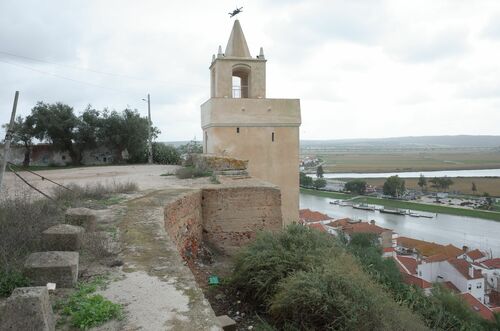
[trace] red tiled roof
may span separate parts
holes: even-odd
[[[406,237],[400,236],[397,240],[398,245],[404,247],[412,249],[416,249],[419,253],[426,257],[430,257],[437,254],[442,254],[450,258],[454,258],[462,254],[463,254],[463,250],[450,244],[445,246],[433,242],[429,242]]]
[[[409,274],[403,273],[403,279],[406,284],[410,285],[414,285],[423,289],[430,288],[432,288],[432,284],[421,278]]]
[[[409,274],[415,275],[417,272],[417,260],[411,257],[399,255],[396,256],[397,262],[401,263],[404,267],[404,269],[408,270],[411,273]]]
[[[490,269],[500,269],[500,258],[495,258],[487,260],[486,260],[480,263]]]
[[[445,255],[440,253],[433,255],[426,258],[425,257],[425,261],[429,263],[434,262],[439,262],[447,260],[449,258]]]
[[[458,271],[467,279],[477,279],[482,278],[482,274],[480,270],[478,270],[474,269],[474,274],[473,272],[474,277],[469,276],[469,271],[470,263],[463,259],[459,259],[453,258],[455,259],[449,259],[448,262]]]
[[[455,293],[460,293],[460,291],[451,281],[447,281],[442,283],[444,287],[448,288],[450,290]]]
[[[470,251],[465,254],[474,261],[485,257],[485,256],[479,249],[475,249],[475,250]]]
[[[343,218],[331,222],[326,225],[328,225],[332,227],[340,227],[345,226],[351,223],[349,222],[352,222],[352,219],[348,218]]]
[[[384,253],[394,252],[395,250],[395,248],[393,247],[384,247],[383,250]]]
[[[464,300],[471,308],[471,309],[479,314],[484,318],[489,320],[493,320],[494,318],[493,312],[486,306],[470,294],[468,293],[464,293],[460,295]]]
[[[308,222],[317,222],[322,221],[331,220],[332,218],[325,214],[315,211],[313,211],[309,209],[301,209],[299,212],[299,218],[301,221]]]
[[[314,223],[310,224],[307,224],[308,227],[314,229],[318,230],[322,232],[327,232],[325,228],[322,224],[318,223]]]
[[[390,231],[392,232],[392,230],[387,229],[380,227],[376,225],[365,222],[361,222],[359,223],[349,224],[343,227],[343,231],[349,234],[356,233],[371,233],[379,235],[383,233],[383,232]]]

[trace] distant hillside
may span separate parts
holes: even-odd
[[[315,147],[350,146],[371,146],[375,147],[388,146],[397,146],[444,147],[454,147],[458,148],[463,147],[480,147],[485,148],[500,147],[500,136],[482,135],[458,135],[454,136],[434,136],[402,137],[383,138],[373,139],[353,139],[331,140],[301,140],[301,148]]]

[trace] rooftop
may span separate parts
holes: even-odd
[[[450,290],[455,293],[460,293],[460,291],[451,281],[447,281],[442,283],[444,287],[448,288]]]
[[[397,255],[396,258],[396,262],[400,263],[405,271],[408,273],[413,275],[417,273],[417,267],[418,263],[416,259],[407,256]]]
[[[493,312],[486,306],[479,301],[470,294],[468,293],[464,293],[460,295],[464,300],[471,308],[474,311],[479,314],[484,318],[489,320],[493,320],[494,318]]]
[[[307,224],[308,227],[314,229],[318,230],[322,232],[327,232],[325,228],[322,224],[318,223],[314,223],[310,224]]]
[[[492,258],[494,259],[489,259],[481,262],[480,264],[483,265],[489,269],[500,269],[500,258]]]
[[[303,222],[318,222],[323,221],[332,220],[332,217],[322,213],[308,209],[301,209],[299,212],[299,219]]]
[[[463,250],[457,247],[450,244],[445,246],[433,242],[429,242],[406,237],[399,236],[397,240],[399,246],[402,246],[408,248],[415,249],[422,255],[426,257],[431,257],[435,255],[440,254],[444,255],[449,258],[454,258],[462,254],[463,254]]]
[[[404,282],[409,285],[414,285],[418,287],[423,289],[432,288],[432,284],[429,282],[416,276],[404,273],[403,276]]]
[[[472,267],[470,263],[463,259],[459,259],[453,258],[452,259],[448,259],[448,262],[467,279],[469,280],[482,278],[482,274],[480,270],[474,269],[473,276],[472,278],[469,273],[469,268],[471,268]]]
[[[474,261],[485,257],[485,254],[478,249],[477,249],[470,251],[465,254]]]
[[[356,233],[371,233],[379,235],[387,231],[391,231],[392,233],[392,230],[380,227],[376,225],[365,222],[359,222],[361,223],[347,224],[343,227],[343,231],[349,234]]]

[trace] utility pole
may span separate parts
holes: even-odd
[[[152,143],[152,136],[151,129],[152,123],[151,119],[150,100],[150,96],[149,92],[147,97],[148,107],[148,162],[149,164],[153,164],[153,160]]]
[[[12,112],[11,115],[9,126],[6,133],[4,145],[4,149],[3,158],[0,170],[0,190],[1,192],[3,178],[8,160],[8,156],[13,132],[12,132],[14,124],[17,106],[19,94],[19,91],[16,91],[15,94]]]

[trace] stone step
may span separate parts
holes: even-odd
[[[50,306],[49,296],[47,288],[43,287],[28,287],[16,288],[8,299],[2,304],[0,304],[0,330],[30,330],[51,331],[55,330],[55,320],[51,305]]]
[[[46,252],[38,252],[30,254],[24,264],[24,275],[29,278],[32,284],[38,286],[45,286],[48,282],[55,283],[58,288],[71,288],[76,284],[78,277],[79,252],[57,251],[48,251]]]
[[[42,241],[44,249],[48,251],[77,251],[80,249],[85,229],[80,226],[76,226],[68,224],[60,224],[53,226],[42,232]]]
[[[65,216],[65,222],[71,225],[79,226],[84,227],[87,232],[95,232],[96,228],[97,217],[96,216],[95,211],[87,208],[71,208],[66,211]]]

